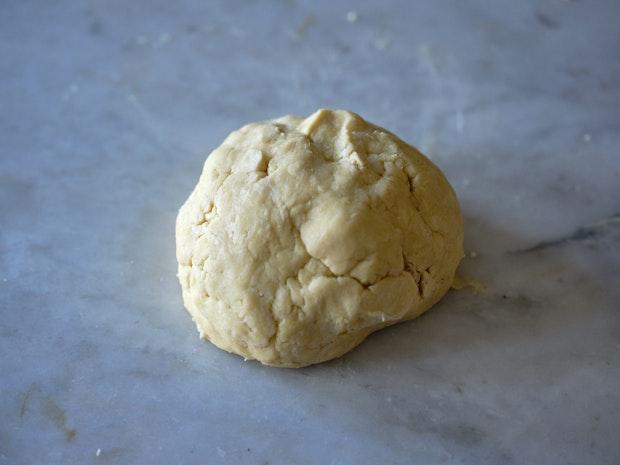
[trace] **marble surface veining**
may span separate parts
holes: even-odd
[[[614,0],[474,1],[168,1],[3,1],[0,19],[0,464],[152,464],[620,464],[620,27],[620,3]],[[174,253],[174,215],[196,181],[206,155],[230,131],[247,122],[288,113],[307,114],[322,106],[351,109],[424,150],[445,172],[459,195],[465,216],[467,255],[460,273],[483,283],[487,289],[451,291],[439,305],[417,320],[378,332],[350,354],[331,362],[301,370],[272,369],[238,358],[201,341],[181,302]]]

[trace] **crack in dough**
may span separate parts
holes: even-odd
[[[209,155],[198,183],[178,214],[176,230],[179,273],[184,302],[202,336],[223,349],[273,366],[298,367],[321,362],[345,354],[375,330],[420,315],[440,299],[449,288],[462,255],[462,220],[456,196],[440,170],[418,151],[384,129],[371,124],[352,112],[322,109],[306,118],[291,116],[247,125],[229,135],[221,146]]]

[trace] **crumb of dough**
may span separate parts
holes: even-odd
[[[468,288],[480,293],[486,292],[487,288],[483,282],[476,279],[456,274],[453,281],[452,286],[453,289],[460,290]]]

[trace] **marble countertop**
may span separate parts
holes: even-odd
[[[620,464],[620,35],[620,3],[614,0],[475,1],[188,1],[27,1],[3,2],[0,19],[0,464],[257,464]],[[465,215],[467,257],[459,272],[486,287],[453,291],[424,317],[376,333],[350,354],[325,364],[298,370],[273,369],[230,355],[201,340],[182,305],[174,255],[174,223],[176,211],[194,185],[206,155],[232,130],[247,122],[289,113],[308,114],[320,107],[348,108],[396,133],[428,154],[445,172],[459,195]]]

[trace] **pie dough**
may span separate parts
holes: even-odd
[[[273,120],[249,124],[230,134],[208,157],[198,183],[179,212],[176,227],[178,270],[184,303],[203,337],[222,349],[271,366],[300,367],[325,361],[345,354],[378,329],[419,316],[439,300],[451,286],[457,266],[463,256],[463,225],[457,198],[442,172],[417,150],[390,133],[349,111],[322,109],[307,117],[286,116]]]

